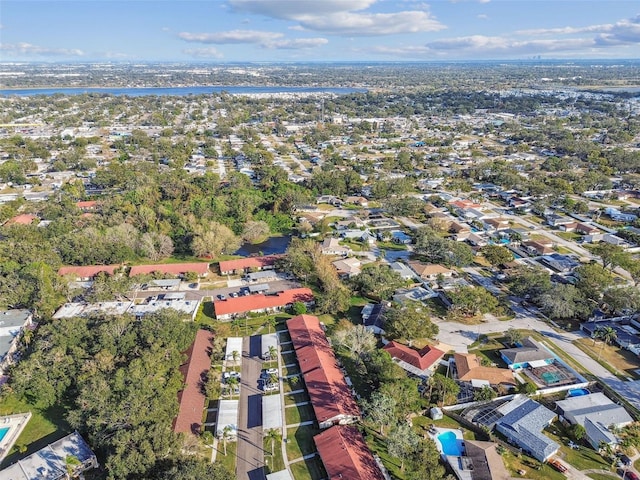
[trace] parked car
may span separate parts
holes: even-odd
[[[219,294],[218,297],[221,300],[226,300],[226,296],[222,294]]]
[[[626,475],[624,478],[628,480],[640,480],[640,476],[634,472],[632,471],[627,471]]]
[[[276,368],[270,368],[266,370],[266,374],[269,375],[277,375],[278,373],[278,369]]]
[[[558,460],[552,459],[548,461],[548,464],[558,471],[562,473],[566,473],[568,469],[561,463]]]

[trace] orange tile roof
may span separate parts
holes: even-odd
[[[330,420],[341,415],[356,417],[360,417],[360,411],[345,380],[344,376],[337,364],[336,358],[317,317],[310,315],[299,315],[288,320],[287,325],[314,411],[320,423]]]
[[[314,441],[330,480],[383,480],[384,478],[371,452],[357,428],[350,426],[332,426],[314,437]]]
[[[202,378],[209,371],[211,364],[210,351],[214,335],[211,331],[200,329],[197,333],[194,342],[186,353],[188,361],[179,368],[184,376],[185,385],[183,390],[178,393],[179,407],[178,417],[174,420],[173,432],[198,433],[200,428],[206,399],[202,391]]]
[[[15,216],[7,221],[6,224],[15,224],[28,225],[32,224],[34,220],[38,219],[38,217],[34,215],[30,214],[22,214]]]
[[[307,303],[313,301],[313,292],[308,288],[297,288],[281,292],[276,295],[255,294],[247,296],[243,296],[214,301],[214,310],[216,315],[221,315],[238,314],[272,308],[283,307],[298,301]]]
[[[490,384],[495,385],[503,383],[516,385],[512,371],[508,369],[482,366],[479,358],[474,354],[455,353],[454,358],[459,380],[465,381],[478,380],[484,380],[489,382]]]
[[[76,202],[76,206],[80,209],[94,209],[97,205],[98,201],[78,201],[80,202]]]
[[[392,341],[383,347],[390,354],[392,358],[396,358],[405,362],[421,370],[424,370],[429,368],[444,356],[445,352],[433,347],[426,346],[423,349],[419,351],[394,341]]]
[[[219,262],[219,268],[222,273],[235,271],[248,268],[262,268],[273,265],[278,259],[282,257],[281,255],[267,255],[269,256],[254,257],[250,257]]]
[[[183,274],[187,272],[194,272],[204,276],[209,270],[209,263],[203,263],[195,262],[193,263],[158,264],[152,265],[142,265],[132,266],[128,276],[132,277],[141,274],[150,274],[154,272],[157,272],[176,275]]]
[[[65,275],[74,275],[79,278],[83,278],[94,277],[99,273],[104,272],[110,275],[114,275],[116,269],[121,267],[121,265],[106,265],[84,266],[66,266],[62,267],[58,270],[58,274],[62,276]]]

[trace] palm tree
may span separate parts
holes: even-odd
[[[280,441],[281,435],[279,430],[274,428],[272,428],[267,431],[266,437],[271,440],[271,455],[273,458],[274,454],[274,446],[276,441]]]
[[[230,376],[232,377],[228,378],[227,382],[230,388],[230,396],[232,396],[235,391],[235,387],[239,384],[239,381],[237,377],[235,376]]]
[[[598,356],[598,360],[600,360],[600,357],[605,344],[609,344],[617,339],[617,333],[615,329],[610,326],[606,326],[602,327],[598,327],[594,333],[594,337],[601,339],[603,342]]]
[[[272,360],[277,357],[277,349],[275,346],[271,345],[268,349],[269,359]]]
[[[227,456],[227,450],[226,445],[227,447],[227,442],[231,437],[231,433],[232,429],[231,426],[227,425],[228,426],[225,426],[222,432],[222,436],[224,452],[224,455]]]
[[[237,368],[237,365],[239,357],[239,353],[237,350],[233,350],[232,353],[232,359],[234,363],[234,367],[235,365]]]

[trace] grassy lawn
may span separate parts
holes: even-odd
[[[14,445],[8,456],[4,460],[3,465],[7,465],[36,451],[57,440],[70,432],[70,426],[64,421],[65,414],[64,410],[60,408],[53,408],[42,410],[18,398],[13,394],[6,394],[0,400],[0,415],[31,412],[32,416]],[[18,450],[20,446],[27,446],[27,451],[21,454]]]
[[[295,354],[296,353],[291,352],[289,353],[284,353],[280,356],[282,356],[282,361],[283,365],[288,365],[292,364],[297,365],[297,358]]]
[[[200,325],[207,326],[214,326],[218,322],[216,321],[213,307],[213,303],[210,299],[202,302],[196,315],[195,322]]]
[[[619,476],[613,473],[609,474],[591,473],[587,474],[587,476],[592,479],[597,480],[609,480],[613,478],[620,478]]]
[[[513,478],[525,478],[535,480],[561,480],[566,478],[565,475],[555,470],[547,464],[542,464],[536,460],[524,455],[517,456],[509,450],[505,450],[502,456],[505,465],[510,472]],[[524,475],[520,475],[518,471],[525,471]]]
[[[365,439],[367,444],[373,453],[379,456],[385,466],[393,478],[404,480],[404,473],[400,471],[401,464],[400,460],[388,454],[386,442],[378,433],[366,427],[365,432]]]
[[[266,437],[264,440],[263,446],[265,453],[264,455],[265,459],[265,469],[267,474],[269,473],[281,471],[281,470],[285,469],[284,461],[282,455],[282,450],[280,441],[275,441],[272,449],[272,441]],[[273,456],[270,455],[273,450]]]
[[[297,366],[287,367],[283,368],[283,375],[286,376],[300,374],[300,368],[296,365]]]
[[[415,431],[422,436],[428,430],[431,425],[437,426],[435,427],[456,429],[463,428],[463,435],[466,440],[475,440],[477,436],[475,432],[463,427],[454,419],[445,415],[441,420],[434,420],[425,416],[418,416],[412,419],[412,423]]]
[[[621,374],[624,376],[628,376],[634,379],[640,379],[639,375],[635,373],[635,370],[640,369],[640,361],[630,352],[613,345],[608,345],[603,342],[598,342],[594,345],[593,340],[585,338],[581,338],[574,342],[578,347],[602,365],[617,375]]]
[[[227,442],[226,451],[227,449],[227,456],[224,455],[224,448],[223,444],[220,440],[217,445],[216,462],[223,464],[230,472],[235,472],[236,462],[237,442]]]
[[[309,397],[307,393],[305,392],[300,392],[302,393],[298,393],[290,395],[286,395],[284,396],[285,400],[285,405],[293,405],[295,404],[304,402],[309,401]],[[303,388],[302,386],[299,388]]]
[[[285,420],[287,425],[299,423],[315,419],[313,409],[310,404],[293,407],[285,408]]]
[[[287,441],[286,446],[287,456],[289,460],[293,460],[315,452],[316,448],[312,437],[321,432],[318,428],[312,425],[295,427],[287,429]]]
[[[573,449],[567,446],[570,439],[565,428],[557,422],[544,430],[548,436],[561,445],[560,452],[560,456],[567,462],[579,470],[596,469],[609,470],[610,466],[608,462],[601,457],[596,451],[591,448],[580,445],[578,449]]]
[[[326,478],[327,476],[321,461],[317,456],[308,460],[297,462],[289,466],[295,480],[321,480]]]

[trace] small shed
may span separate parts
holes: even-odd
[[[432,407],[430,410],[430,417],[434,420],[439,420],[443,418],[443,414],[442,410],[438,407]]]
[[[263,293],[269,290],[269,285],[267,284],[259,284],[257,285],[252,285],[248,286],[250,293]]]

